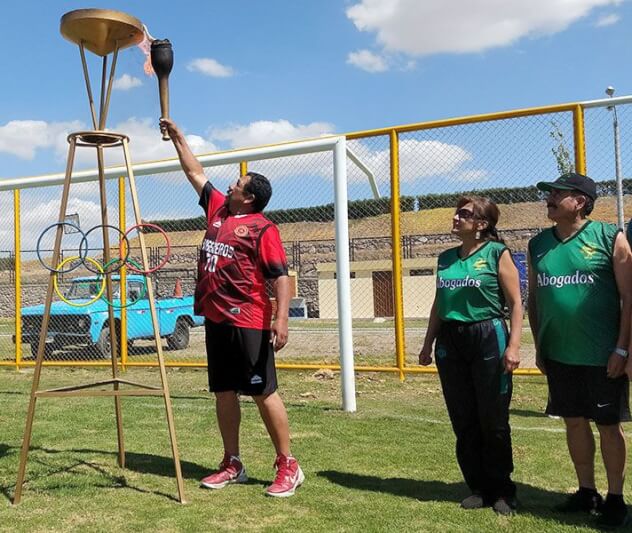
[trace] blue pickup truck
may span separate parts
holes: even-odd
[[[61,301],[56,301],[51,304],[50,318],[45,348],[45,356],[51,356],[55,350],[60,350],[67,346],[87,345],[91,353],[102,358],[110,358],[110,339],[108,315],[108,304],[101,298],[92,303],[82,307],[73,306]],[[189,346],[190,328],[203,325],[204,319],[193,312],[193,296],[162,298],[155,300],[161,338],[166,338],[169,349],[180,350]],[[127,275],[127,302],[134,301],[127,308],[127,338],[129,347],[135,340],[146,339],[153,339],[154,335],[148,297],[144,292],[142,275]],[[22,308],[22,342],[30,344],[32,354],[36,355],[44,310],[44,304]],[[78,303],[84,303],[94,298],[102,281],[94,277],[80,277],[73,279],[64,296],[68,300]],[[113,304],[120,305],[120,277],[112,275]],[[121,310],[114,307],[114,314],[119,339]]]

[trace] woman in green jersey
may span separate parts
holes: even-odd
[[[529,240],[529,288],[528,307],[530,324],[536,344],[536,364],[547,377],[549,397],[546,413],[564,418],[569,453],[576,471],[579,489],[556,508],[562,512],[599,513],[602,526],[620,526],[626,522],[628,511],[623,499],[623,487],[626,458],[626,445],[621,423],[630,419],[628,396],[629,386],[625,373],[632,309],[632,263],[629,246],[621,230],[612,224],[586,219],[592,211],[597,196],[596,183],[587,176],[573,172],[562,175],[554,182],[539,182],[536,187],[549,193],[546,201],[547,215],[556,224]],[[608,493],[604,503],[596,489],[594,472],[595,444],[590,420],[595,422],[600,435],[600,448],[608,479]]]
[[[419,355],[419,363],[426,366],[432,362],[432,346],[436,339],[435,356],[446,404],[456,438],[456,453],[458,462],[471,494],[460,503],[464,509],[473,509],[491,505],[499,514],[511,514],[516,508],[516,488],[511,479],[513,469],[512,450],[508,411],[512,392],[511,372],[519,366],[519,349],[522,321],[522,311],[518,271],[508,249],[499,238],[496,229],[500,211],[495,203],[483,197],[471,196],[459,199],[452,221],[452,234],[461,239],[461,245],[443,252],[438,259],[436,292],[425,339]],[[504,321],[505,307],[510,308],[510,334]]]

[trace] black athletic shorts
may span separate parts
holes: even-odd
[[[273,347],[270,341],[270,330],[261,330],[238,327],[228,324],[218,324],[205,319],[206,345],[208,366],[209,388],[210,392],[220,392],[233,391],[246,395],[254,396],[272,394],[277,388],[277,381]]]
[[[625,375],[615,379],[608,378],[605,366],[569,365],[548,359],[545,361],[549,391],[549,396],[546,414],[565,418],[574,417],[580,417],[592,420],[601,425],[611,425],[631,420],[629,405],[629,381]]]

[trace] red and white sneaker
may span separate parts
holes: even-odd
[[[225,455],[223,460],[219,465],[219,470],[201,480],[201,486],[210,489],[219,489],[223,488],[229,484],[236,483],[243,483],[248,480],[245,469],[238,457]]]
[[[266,495],[274,497],[288,497],[294,495],[296,488],[303,484],[305,477],[296,459],[290,456],[278,455],[275,462],[274,466],[277,470],[276,476],[274,481],[266,490]]]

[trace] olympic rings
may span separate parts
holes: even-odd
[[[136,229],[140,229],[142,227],[148,227],[152,228],[156,230],[164,236],[167,246],[167,250],[164,258],[160,264],[153,268],[146,270],[142,270],[139,268],[135,268],[131,265],[128,265],[128,269],[136,273],[141,274],[147,275],[152,273],[163,267],[167,263],[170,258],[171,254],[171,247],[169,238],[167,234],[163,229],[156,225],[151,223],[141,223],[135,225],[131,227],[123,234],[125,238],[132,231]]]
[[[106,283],[106,279],[104,276],[101,280],[101,285],[100,289],[95,297],[83,303],[74,303],[63,296],[59,290],[57,278],[59,272],[66,272],[60,269],[66,263],[73,260],[80,259],[80,256],[72,256],[66,259],[65,259],[59,264],[54,272],[53,279],[54,290],[62,301],[67,304],[74,307],[84,307],[90,305],[98,300],[102,295],[105,289]],[[84,257],[83,261],[91,262],[103,275],[103,267],[95,260],[89,257]]]
[[[120,270],[125,264],[130,271],[143,275],[147,275],[155,272],[161,268],[169,261],[171,254],[171,244],[167,233],[157,225],[150,223],[142,223],[132,226],[125,232],[115,226],[107,225],[97,225],[84,233],[76,224],[65,221],[52,224],[41,233],[37,241],[36,254],[43,267],[55,275],[55,281],[57,275],[68,273],[83,265],[91,272],[98,275],[110,274]],[[139,264],[129,259],[131,248],[129,243],[128,234],[134,230],[138,230],[143,227],[152,228],[163,235],[166,241],[167,249],[164,259],[154,268],[143,270]],[[45,263],[40,250],[44,235],[51,229],[59,226],[69,226],[82,236],[77,256],[73,256],[61,262],[56,268],[52,268]],[[105,267],[100,265],[96,260],[87,257],[89,249],[88,240],[88,235],[98,228],[109,228],[114,229],[122,235],[119,244],[119,257],[109,261]],[[71,261],[79,260],[69,268],[63,269],[62,266]],[[110,268],[112,264],[117,264],[116,268]],[[90,264],[94,265],[96,269],[91,268]]]
[[[109,274],[118,271],[125,264],[128,259],[130,252],[129,242],[124,232],[115,226],[109,225],[97,225],[92,228],[83,234],[83,237],[79,247],[81,249],[85,240],[86,246],[86,251],[88,248],[88,243],[87,238],[90,233],[99,228],[108,228],[116,230],[122,235],[121,244],[125,241],[125,257],[119,256],[121,257],[108,261],[107,265],[104,265],[101,271],[93,270],[89,265],[90,262],[83,262],[86,269],[95,274]],[[119,266],[110,270],[107,267],[114,263],[118,262]],[[123,247],[119,245],[120,252],[123,252]]]
[[[38,239],[37,244],[36,251],[38,259],[45,269],[56,274],[68,273],[80,266],[81,264],[85,264],[84,260],[85,260],[88,252],[87,241],[84,234],[78,226],[70,222],[59,222],[52,224],[43,230]],[[82,240],[79,247],[79,255],[72,258],[81,260],[78,263],[71,267],[64,270],[58,269],[69,260],[63,261],[56,270],[50,267],[44,262],[41,256],[40,249],[42,239],[45,233],[56,226],[70,226],[83,236]],[[86,243],[85,251],[81,252],[84,240]]]
[[[101,298],[103,300],[110,306],[116,309],[121,309],[126,308],[136,303],[136,302],[144,297],[147,291],[147,281],[146,276],[143,276],[143,287],[139,295],[135,300],[131,300],[124,305],[118,305],[114,303],[109,301],[105,295],[102,295]],[[127,263],[135,265],[138,268],[142,268],[136,262],[130,259],[126,259]],[[103,268],[107,273],[106,268],[114,261],[119,261],[115,258],[106,263]]]

